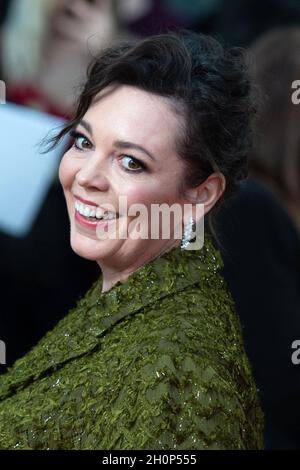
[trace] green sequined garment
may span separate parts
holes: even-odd
[[[240,327],[231,297],[218,271],[222,264],[220,256],[207,236],[202,250],[184,251],[177,247],[145,265],[131,275],[125,283],[118,282],[111,290],[101,294],[102,276],[71,311],[26,355],[17,361],[0,380],[0,449],[185,449],[261,449],[263,445],[262,431],[263,419],[249,363],[244,351]]]

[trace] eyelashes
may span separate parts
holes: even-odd
[[[121,158],[123,161],[127,159],[127,163],[128,161],[128,159],[135,164],[138,164],[140,168],[136,169],[131,168],[131,169],[126,168],[122,165],[125,171],[133,173],[132,172],[138,173],[144,171],[146,171],[146,166],[140,161],[134,157],[130,155],[122,155],[122,158]]]
[[[69,134],[73,141],[72,147],[81,152],[88,150],[92,149],[93,145],[87,137],[83,134],[73,129]],[[136,158],[131,155],[125,154],[120,155],[120,161],[125,161],[133,163],[139,166],[139,168],[127,168],[121,163],[123,170],[129,173],[139,173],[147,171],[147,166],[143,162]]]
[[[73,145],[76,149],[80,151],[89,150],[92,146],[92,145],[88,138],[84,135],[75,130],[73,130],[70,132],[70,136],[73,140]],[[86,148],[82,148],[78,145],[79,139],[82,139],[87,142],[90,147]]]

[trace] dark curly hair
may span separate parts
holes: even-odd
[[[144,38],[121,42],[101,52],[92,62],[89,67],[87,80],[80,95],[75,116],[56,137],[56,142],[78,124],[87,111],[95,96],[103,89],[113,83],[135,86],[142,90],[168,98],[182,118],[184,124],[176,143],[178,153],[186,163],[186,172],[183,183],[189,187],[195,187],[207,178],[213,171],[220,171],[226,178],[226,188],[218,203],[236,190],[238,181],[247,175],[247,157],[251,134],[251,118],[255,110],[247,70],[244,51],[240,48],[226,49],[214,38],[184,29],[177,32],[169,32]]]

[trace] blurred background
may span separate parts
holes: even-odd
[[[99,275],[98,265],[78,257],[70,249],[68,216],[56,169],[64,149],[58,148],[52,159],[44,158],[42,166],[37,168],[34,146],[36,128],[45,131],[71,118],[76,97],[85,78],[86,69],[93,55],[121,38],[140,37],[184,27],[214,36],[228,46],[242,46],[248,50],[251,74],[260,91],[261,109],[256,122],[253,148],[249,158],[249,176],[242,184],[238,193],[226,202],[215,218],[218,239],[217,243],[224,260],[223,274],[233,296],[242,325],[245,343],[259,391],[266,422],[265,441],[267,449],[300,449],[300,366],[292,363],[292,342],[300,337],[300,106],[291,103],[292,82],[300,78],[300,0],[33,0],[0,0],[0,79],[5,81],[7,89],[7,104],[0,106],[1,165],[0,180],[0,278],[1,285],[0,339],[6,343],[6,365],[0,365],[1,374],[27,351],[73,307]],[[36,170],[27,173],[21,170],[23,162]]]

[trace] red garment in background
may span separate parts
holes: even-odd
[[[30,107],[44,112],[53,115],[66,119],[70,119],[70,115],[62,109],[57,106],[42,93],[30,85],[23,85],[9,88],[7,92],[8,100],[14,103],[21,105]]]

